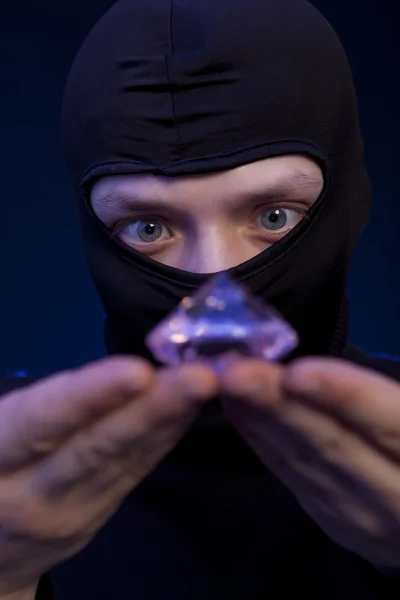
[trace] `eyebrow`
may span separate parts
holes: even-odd
[[[274,187],[268,189],[254,190],[250,190],[246,192],[238,199],[238,203],[244,200],[253,202],[264,199],[284,200],[289,198],[295,190],[315,188],[321,184],[321,178],[316,174],[297,168],[291,174],[291,175],[280,182]],[[125,210],[133,209],[138,210],[165,210],[166,208],[170,211],[179,212],[166,201],[161,199],[157,199],[153,196],[142,194],[140,196],[125,190],[111,189],[99,195],[96,199],[96,204],[100,207],[108,209],[118,207],[118,209]]]

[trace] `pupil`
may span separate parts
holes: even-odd
[[[153,242],[158,240],[162,235],[162,226],[160,222],[154,221],[141,221],[138,225],[137,230],[137,234],[142,241],[147,242]]]
[[[287,219],[285,212],[281,209],[276,209],[274,210],[269,210],[264,212],[262,219],[263,225],[268,229],[273,230],[277,230],[282,228],[286,225]]]
[[[154,234],[155,230],[155,225],[151,223],[149,223],[145,228],[145,233],[148,235],[150,235]]]

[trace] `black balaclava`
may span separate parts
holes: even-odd
[[[90,270],[106,312],[106,340],[109,353],[132,353],[148,356],[144,346],[144,335],[208,277],[164,266],[115,241],[91,210],[89,200],[91,186],[98,177],[116,174],[149,174],[173,177],[224,170],[277,155],[303,153],[317,160],[325,175],[325,189],[307,218],[281,241],[251,260],[230,270],[232,276],[277,308],[299,333],[301,344],[294,356],[313,354],[341,355],[346,342],[347,316],[345,285],[351,256],[370,211],[371,192],[363,161],[363,143],[360,135],[355,94],[349,65],[336,34],[317,10],[304,0],[119,0],[90,32],[72,67],[65,93],[62,122],[69,171],[79,200],[84,244]]]

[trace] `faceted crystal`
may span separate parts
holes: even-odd
[[[298,335],[275,309],[266,306],[251,295],[244,286],[237,284],[224,272],[213,277],[191,297],[185,297],[175,310],[149,333],[146,342],[153,355],[159,362],[170,365],[174,365],[199,359],[208,361],[216,368],[220,367],[229,360],[240,355],[255,357],[269,361],[278,361],[293,350],[298,344]]]

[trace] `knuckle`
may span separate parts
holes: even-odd
[[[38,460],[44,458],[53,453],[59,448],[59,442],[53,439],[40,436],[40,433],[32,434],[32,431],[36,431],[33,427],[29,427],[29,435],[25,436],[23,440],[21,440],[21,447],[24,451],[24,455],[30,457],[30,460]]]
[[[309,441],[299,444],[296,450],[296,459],[298,463],[304,465],[309,468],[314,469],[321,470],[341,468],[343,464],[344,453],[343,450],[343,442],[335,435],[325,437],[324,440],[322,450],[319,444],[311,441]]]
[[[131,440],[132,436],[124,435],[122,433],[111,432],[102,439],[96,438],[87,441],[85,445],[79,445],[74,450],[74,465],[78,473],[83,473],[87,476],[93,475],[103,468],[106,463],[122,454],[128,444],[133,442]]]
[[[107,456],[107,452],[103,444],[91,441],[84,446],[80,445],[74,448],[73,456],[74,470],[78,473],[84,473],[86,477],[92,475],[98,471]]]
[[[330,462],[334,463],[338,462],[342,462],[343,458],[343,440],[339,439],[338,435],[331,435],[324,438],[323,450],[323,454],[326,459]]]

